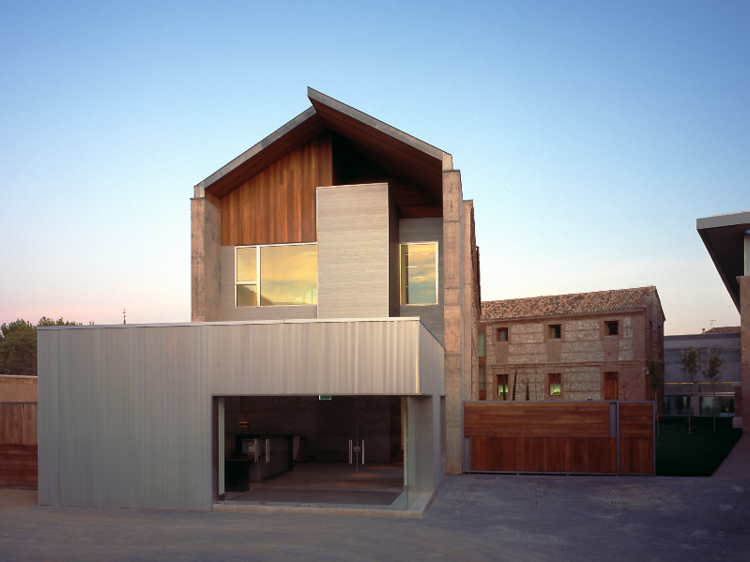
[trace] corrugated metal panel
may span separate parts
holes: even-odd
[[[39,500],[41,505],[208,510],[212,505],[211,405],[212,395],[384,394],[413,395],[438,383],[427,378],[443,379],[435,361],[442,361],[442,349],[417,319],[381,319],[366,321],[287,321],[263,323],[216,323],[176,325],[46,328],[39,329]],[[427,357],[437,353],[441,359]]]
[[[329,188],[317,188],[318,264],[318,318],[368,318],[389,316],[389,200],[387,184],[340,186]]]
[[[235,252],[236,246],[221,246],[221,321],[254,321],[300,319],[315,319],[317,315],[317,305],[280,306],[244,307],[235,308]]]
[[[400,312],[401,317],[420,317],[441,343],[444,343],[444,298],[443,249],[443,220],[439,218],[426,218],[422,219],[403,219],[399,221],[399,239],[401,243],[438,241],[438,305],[401,305]]]

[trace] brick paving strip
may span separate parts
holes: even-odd
[[[0,558],[1,562],[47,560],[227,560],[389,560],[471,560],[512,561],[623,560],[674,561],[750,560],[750,478],[583,477],[512,475],[466,475],[447,477],[429,509],[421,520],[331,515],[186,512],[131,509],[37,507],[35,491],[0,489]]]

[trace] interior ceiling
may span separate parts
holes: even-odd
[[[343,137],[361,153],[397,182],[404,202],[410,188],[422,196],[422,201],[428,201],[435,205],[442,206],[442,161],[389,134],[313,99],[315,113],[263,148],[205,188],[207,193],[220,199],[299,146],[327,129]]]

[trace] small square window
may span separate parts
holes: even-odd
[[[508,330],[507,326],[502,328],[498,328],[497,331],[497,341],[500,342],[507,342],[508,340]]]
[[[606,322],[606,325],[607,335],[610,336],[618,335],[618,322],[616,321],[612,321],[610,322]]]
[[[561,337],[561,325],[559,324],[549,325],[549,338],[552,339],[560,339]]]
[[[548,375],[549,381],[549,396],[562,396],[561,373],[557,373]]]

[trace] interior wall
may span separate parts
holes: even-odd
[[[236,452],[236,435],[270,434],[300,436],[298,461],[309,460],[327,462],[348,462],[348,439],[354,439],[366,441],[366,462],[385,463],[402,460],[401,437],[401,396],[332,396],[330,400],[320,400],[318,396],[232,396],[224,398],[226,415],[224,447],[225,456],[234,456]],[[240,415],[248,423],[248,427],[239,427]]]

